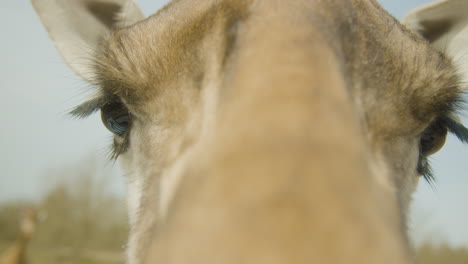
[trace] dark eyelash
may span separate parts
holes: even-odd
[[[461,141],[464,143],[468,143],[468,129],[460,123],[448,117],[445,117],[441,119],[442,124],[447,127],[448,130],[453,134]]]
[[[468,130],[465,126],[451,118],[447,116],[445,116],[439,119],[440,124],[445,127],[453,134],[463,143],[468,143]],[[426,181],[433,187],[435,182],[435,176],[431,166],[428,158],[420,154],[417,170],[418,173],[423,176]]]
[[[124,153],[127,149],[129,144],[129,140],[127,134],[126,134],[121,138],[122,142],[120,143],[115,142],[116,139],[114,137],[114,140],[111,146],[109,158],[111,160],[117,160],[120,154]]]
[[[108,100],[107,100],[103,97],[99,97],[97,98],[91,99],[81,104],[73,109],[69,112],[70,115],[79,118],[85,118],[95,113],[102,107],[106,104]]]
[[[420,175],[424,176],[423,177],[430,186],[434,187],[435,180],[435,176],[434,174],[428,158],[421,155],[419,159],[420,161],[418,164],[417,171]]]

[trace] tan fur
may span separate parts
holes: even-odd
[[[114,31],[96,50],[93,80],[103,98],[93,101],[101,106],[113,100],[121,100],[132,116],[130,131],[123,136],[117,136],[115,142],[129,185],[129,212],[131,229],[127,253],[129,264],[157,263],[174,264],[263,263],[267,264],[412,263],[412,256],[406,233],[406,216],[409,203],[419,177],[417,171],[422,133],[439,117],[452,114],[453,107],[461,93],[457,71],[450,58],[432,48],[427,42],[401,25],[373,0],[175,0],[151,17],[134,25]]]
[[[129,150],[121,158],[139,171],[132,176],[146,179],[130,242],[129,259],[137,262],[150,251],[150,263],[404,263],[409,261],[404,223],[409,197],[417,182],[418,136],[436,116],[437,110],[460,93],[455,88],[457,77],[450,61],[403,28],[373,1],[254,1],[222,1],[177,1],[143,23],[119,31],[106,41],[97,64],[98,83],[106,90],[121,97],[135,117]],[[176,176],[181,185],[177,190],[164,218],[159,217],[158,186]],[[214,104],[215,119],[207,120],[212,113],[203,108],[207,104]],[[217,96],[207,98],[208,89],[216,89]],[[370,30],[369,25],[377,26],[381,31]],[[384,171],[389,172],[383,176],[374,175]],[[164,173],[176,169],[176,174]],[[382,181],[378,177],[392,177]],[[383,161],[374,160],[379,155]]]

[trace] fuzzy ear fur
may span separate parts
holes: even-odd
[[[54,43],[68,65],[83,78],[88,81],[92,80],[92,75],[90,67],[90,60],[101,40],[114,28],[124,26],[130,25],[145,18],[133,0],[31,0],[36,11]]]
[[[437,49],[453,58],[459,69],[465,83],[468,83],[468,0],[443,0],[423,6],[409,13],[403,20],[403,24],[426,39]]]

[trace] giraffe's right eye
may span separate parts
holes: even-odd
[[[108,104],[107,104],[101,108],[101,118],[103,123],[108,130],[114,134],[118,136],[123,136],[127,134],[131,124],[131,117],[128,111],[124,105],[120,102],[113,102]]]

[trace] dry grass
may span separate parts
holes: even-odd
[[[417,252],[417,263],[422,264],[468,264],[468,249],[464,248],[451,248],[445,245],[437,246],[433,246],[428,243],[420,247]]]
[[[0,254],[17,238],[19,218],[23,209],[32,206],[41,210],[47,216],[38,225],[37,230],[29,246],[28,256],[31,264],[111,264],[124,263],[123,248],[128,234],[125,203],[119,198],[106,191],[108,185],[105,181],[112,178],[100,175],[92,164],[79,168],[63,168],[56,172],[57,176],[67,175],[68,181],[60,182],[51,187],[43,199],[34,205],[14,202],[0,205]]]

